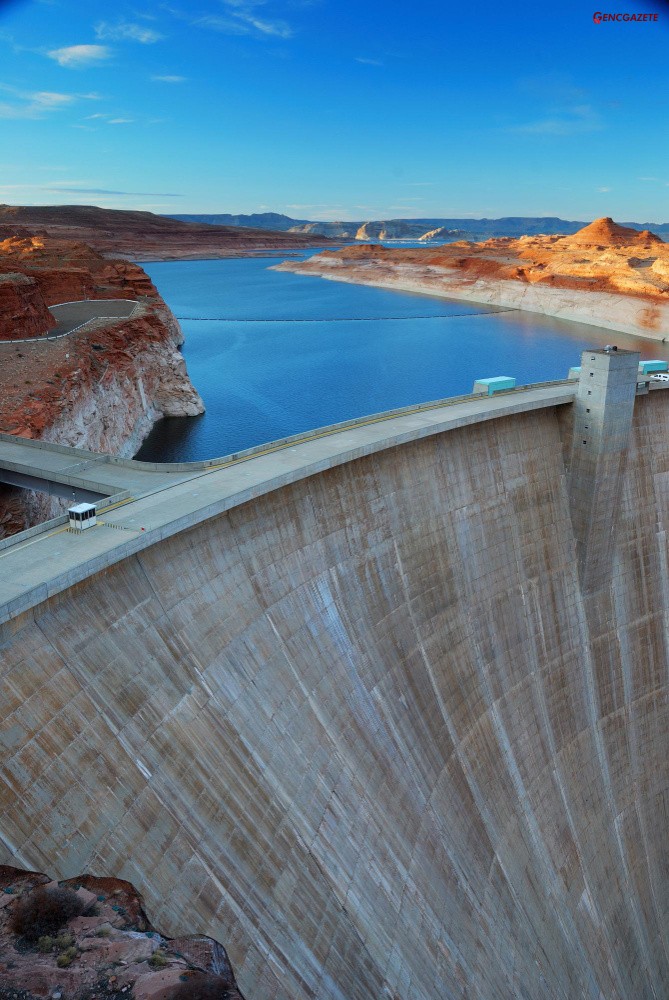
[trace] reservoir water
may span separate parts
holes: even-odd
[[[470,392],[475,378],[502,375],[514,376],[519,384],[565,377],[570,366],[579,364],[582,349],[611,343],[641,351],[642,358],[669,357],[669,345],[518,311],[498,311],[494,307],[354,285],[270,270],[276,257],[151,263],[142,265],[180,321],[186,338],[183,351],[191,378],[205,402],[206,413],[198,418],[167,418],[158,423],[136,457],[153,461],[182,461],[211,458],[327,424],[406,405]]]

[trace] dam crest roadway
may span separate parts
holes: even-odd
[[[170,464],[146,463],[0,434],[0,482],[32,488],[39,488],[78,500],[101,497],[97,527],[74,539],[64,532],[65,517],[0,541],[0,624],[44,599],[152,543],[280,487],[374,452],[452,429],[516,413],[571,403],[575,396],[574,382],[564,381],[526,387],[489,397],[471,396],[444,400],[360,419],[247,450],[236,455],[208,461]],[[125,536],[109,529],[124,529]]]

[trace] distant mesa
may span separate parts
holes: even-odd
[[[523,236],[556,235],[574,235],[586,226],[584,221],[565,220],[558,217],[503,217],[494,219],[482,218],[443,218],[439,217],[344,221],[318,221],[298,219],[275,213],[258,213],[246,215],[217,214],[169,216],[190,223],[258,229],[271,229],[294,234],[329,237],[341,240],[401,240],[427,242],[435,241],[452,242],[456,240],[480,241],[505,237],[519,238]],[[669,235],[669,223],[628,222],[623,224],[635,231],[651,232],[663,236]]]

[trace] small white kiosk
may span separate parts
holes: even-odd
[[[68,508],[70,529],[81,531],[96,525],[96,505],[87,503],[81,503]]]

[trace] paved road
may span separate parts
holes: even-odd
[[[130,318],[138,304],[136,300],[111,299],[113,300],[88,300],[54,305],[49,308],[58,325],[46,334],[39,337],[21,338],[0,341],[0,346],[7,344],[42,342],[63,337],[79,329],[87,323],[96,319],[111,319]]]
[[[51,306],[50,310],[57,322],[57,327],[48,333],[50,337],[59,336],[69,333],[94,319],[103,318],[127,318],[131,316],[137,305],[137,301],[113,299],[114,300],[89,300],[67,303]]]

